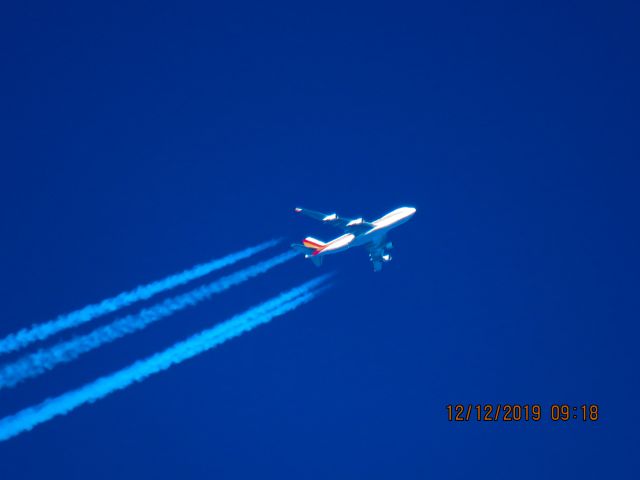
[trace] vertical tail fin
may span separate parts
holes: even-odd
[[[327,244],[323,242],[312,237],[306,237],[303,241],[303,245],[308,248],[315,250],[318,250],[322,248]]]

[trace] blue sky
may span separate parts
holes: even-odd
[[[638,176],[638,7],[632,3],[567,2],[327,5],[115,3],[105,5],[28,3],[7,6],[0,20],[3,73],[0,82],[3,172],[0,176],[0,336],[201,262],[277,236],[296,242],[308,234],[327,241],[336,231],[292,214],[295,205],[371,219],[404,204],[418,208],[415,218],[393,233],[394,261],[374,275],[363,250],[328,258],[323,271],[336,271],[335,286],[319,299],[240,338],[144,382],[0,445],[0,463],[8,478],[428,478],[632,478],[638,470],[636,340],[638,332],[637,180]],[[0,392],[1,417],[125,366],[318,274],[313,266],[299,258],[259,278],[10,391]],[[535,424],[450,423],[445,419],[447,403],[599,403],[602,417],[596,424],[543,422]]]

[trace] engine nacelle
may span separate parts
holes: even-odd
[[[381,257],[384,262],[388,262],[391,261],[392,257],[388,254],[384,254],[386,255],[382,255]]]

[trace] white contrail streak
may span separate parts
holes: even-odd
[[[83,354],[131,333],[141,330],[150,324],[196,304],[267,271],[295,257],[295,252],[288,251],[279,255],[223,277],[215,281],[174,297],[130,315],[116,320],[110,324],[97,328],[89,333],[59,343],[51,347],[38,350],[0,368],[0,389],[14,386],[23,381],[43,374],[60,364],[70,362]]]
[[[46,322],[30,326],[0,339],[0,354],[16,351],[36,341],[43,340],[61,331],[72,328],[109,313],[113,312],[138,301],[147,299],[159,293],[199,278],[254,255],[279,243],[281,240],[274,239],[209,262],[197,265],[187,270],[148,284],[139,286],[132,290],[124,292],[95,304],[90,304],[78,310],[65,314]]]
[[[25,409],[13,415],[0,419],[0,441],[4,441],[31,429],[60,415],[64,415],[85,404],[94,402],[108,395],[131,385],[213,348],[278,316],[286,313],[311,300],[319,293],[318,288],[329,277],[325,275],[307,282],[226,321],[191,337],[145,359],[138,361],[123,369],[98,379],[77,389],[47,400],[39,404]]]

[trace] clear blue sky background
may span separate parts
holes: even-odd
[[[335,288],[312,304],[163,374],[0,445],[0,478],[5,479],[220,478],[370,479],[409,478],[638,478],[638,203],[639,11],[635,2],[468,2],[328,4],[212,3],[17,2],[4,6],[1,18],[0,141],[0,336],[199,262],[278,235],[294,242],[309,234],[328,240],[335,231],[292,214],[296,205],[371,219],[403,204],[419,208],[413,220],[393,233],[395,259],[379,274],[373,274],[363,250],[329,258],[325,270],[337,272]],[[318,273],[313,266],[299,258],[267,275],[0,396],[1,417],[120,368]],[[448,423],[444,406],[457,403],[599,403],[601,421],[527,424]]]

